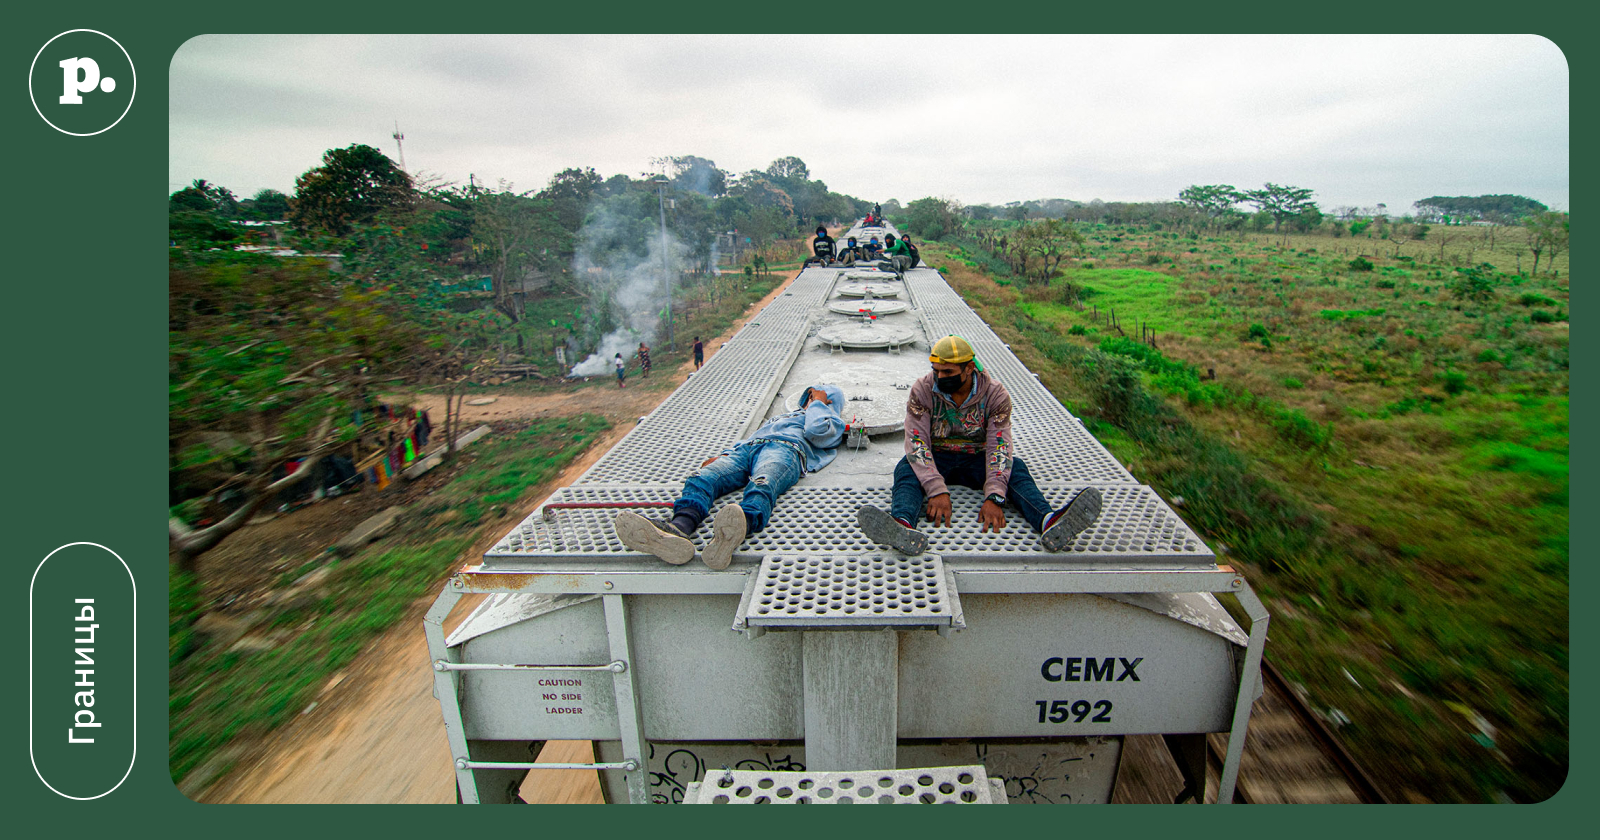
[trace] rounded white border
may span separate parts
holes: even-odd
[[[59,132],[71,136],[83,137],[94,136],[109,130],[119,124],[131,108],[137,91],[137,71],[125,48],[114,38],[98,30],[86,29],[76,29],[63,32],[53,37],[42,46],[30,63],[29,78],[30,101],[42,120]],[[122,51],[130,66],[130,71],[134,75],[133,88],[128,105],[123,112],[111,125],[92,133],[80,133],[68,131],[57,126],[46,117],[39,108],[32,89],[32,75],[38,59],[45,49],[55,40],[67,34],[71,34],[77,32],[90,32],[101,36],[111,41]]]
[[[137,727],[137,585],[131,570],[119,554],[105,546],[94,542],[81,541],[62,545],[48,554],[38,565],[30,581],[29,606],[29,735],[30,763],[41,782],[53,792],[62,797],[79,801],[87,801],[101,798],[115,791],[126,781],[136,761],[138,736]],[[132,699],[134,736],[132,741],[133,749],[129,767],[117,784],[101,794],[85,797],[72,796],[56,789],[42,776],[33,757],[33,731],[34,725],[33,702],[33,589],[38,573],[49,559],[63,549],[79,545],[94,546],[107,552],[121,563],[128,574],[133,591],[133,671]]]

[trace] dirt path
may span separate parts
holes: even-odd
[[[233,771],[197,797],[207,803],[453,803],[454,775],[438,703],[432,695],[432,678],[421,622],[432,595],[412,606],[406,618],[367,647],[356,661],[331,679],[314,704],[264,742],[248,748]],[[532,492],[529,504],[543,499],[553,489],[570,483],[626,434],[636,418],[651,411],[670,393],[636,387],[631,378],[629,388],[599,387],[552,395],[501,395],[488,405],[463,407],[463,423],[469,429],[481,423],[590,411],[609,417],[615,426],[550,484]],[[531,771],[521,790],[528,803],[597,803],[601,799],[594,775],[580,771]],[[540,755],[542,761],[579,762],[592,760],[591,744],[585,741],[554,741]],[[786,281],[756,305],[726,333],[707,342],[707,359],[750,318],[789,285]],[[475,560],[502,535],[509,525],[485,536],[462,560]],[[447,630],[466,616],[478,599],[463,599],[446,623]],[[437,417],[443,415],[443,398],[418,400]],[[679,383],[694,369],[690,361],[671,373]]]

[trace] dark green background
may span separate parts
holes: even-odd
[[[168,62],[184,41],[199,33],[282,32],[551,31],[621,25],[640,32],[817,28],[853,32],[979,29],[1014,31],[1344,31],[1375,26],[1402,32],[1530,26],[1545,29],[1569,57],[1576,101],[1594,95],[1593,60],[1586,57],[1583,25],[1498,4],[1455,3],[1446,10],[1319,4],[1121,4],[1109,10],[1029,2],[1002,7],[947,3],[881,5],[721,4],[347,4],[284,2],[265,4],[36,4],[12,13],[0,34],[12,79],[6,114],[8,160],[13,163],[3,357],[11,377],[6,421],[10,566],[21,589],[44,556],[65,543],[93,540],[124,557],[139,583],[140,749],[134,772],[116,793],[90,803],[71,802],[48,792],[26,762],[26,691],[7,692],[5,719],[16,722],[8,751],[8,802],[25,802],[7,823],[25,832],[201,834],[221,831],[235,838],[341,834],[419,836],[448,832],[474,838],[507,832],[578,834],[756,832],[764,836],[828,832],[985,836],[1001,832],[1075,837],[1180,831],[1208,836],[1276,833],[1347,836],[1352,831],[1430,836],[1560,833],[1591,823],[1584,807],[1593,774],[1591,723],[1595,617],[1582,606],[1595,589],[1581,550],[1574,568],[1573,773],[1562,795],[1531,812],[1525,808],[1162,809],[958,809],[955,813],[899,810],[786,812],[781,821],[706,809],[501,809],[197,806],[177,793],[166,772],[165,322]],[[101,30],[122,42],[140,72],[137,100],[120,125],[93,138],[66,137],[39,120],[22,84],[35,53],[54,35],[77,27]],[[1574,187],[1592,186],[1593,117],[1583,106],[1572,111]],[[1591,344],[1576,334],[1573,415],[1593,417],[1588,365]],[[1591,462],[1580,421],[1575,450],[1574,509],[1594,503],[1584,472]],[[1575,544],[1594,546],[1592,516],[1573,518]],[[840,124],[841,134],[887,130],[863,119]],[[1582,300],[1588,249],[1578,248],[1573,261]],[[1373,85],[1405,85],[1405,80],[1374,75]],[[885,63],[907,43],[884,44]],[[328,148],[348,145],[350,137],[328,137]],[[12,624],[25,639],[25,617]]]

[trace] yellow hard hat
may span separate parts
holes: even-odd
[[[930,355],[930,362],[937,364],[962,364],[974,360],[974,351],[969,342],[959,336],[949,335],[938,340],[933,344]]]

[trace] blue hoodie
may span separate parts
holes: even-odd
[[[837,448],[844,439],[845,424],[840,413],[840,406],[846,399],[843,390],[834,384],[819,384],[813,386],[825,392],[831,404],[814,401],[805,403],[803,408],[772,418],[755,431],[751,438],[776,439],[796,443],[805,456],[804,465],[806,472],[816,472],[835,460]],[[803,393],[801,398],[804,403],[807,397]]]

